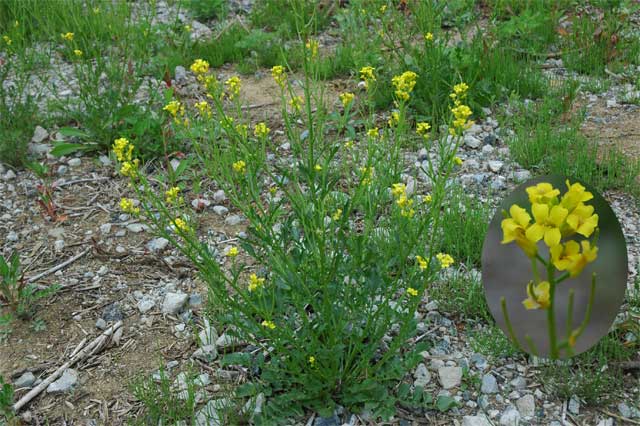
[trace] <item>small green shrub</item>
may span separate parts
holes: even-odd
[[[222,18],[226,15],[227,9],[225,0],[186,0],[186,6],[190,11],[194,18],[201,20],[206,20],[216,18]]]
[[[12,410],[14,390],[13,387],[10,383],[5,383],[2,375],[0,375],[0,422],[10,420],[14,417],[13,408]]]

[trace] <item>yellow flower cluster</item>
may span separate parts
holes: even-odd
[[[348,92],[344,92],[339,95],[340,100],[344,108],[346,108],[351,105],[355,97],[356,96],[352,93]]]
[[[8,44],[8,46],[12,44],[12,39],[7,35],[3,35],[3,41],[4,41],[7,46]]]
[[[418,291],[415,289],[411,287],[410,286],[407,290],[407,294],[408,294],[413,297],[417,296],[418,295]]]
[[[373,128],[368,130],[367,133],[368,137],[372,139],[376,139],[380,136],[379,133],[379,129],[376,127]]]
[[[180,189],[179,187],[173,187],[171,188],[165,192],[165,200],[167,204],[183,203],[183,198],[179,197]]]
[[[235,126],[235,129],[237,133],[244,139],[246,139],[248,135],[248,125],[244,124],[239,124]]]
[[[139,208],[134,206],[134,204],[132,200],[127,198],[122,198],[120,202],[120,208],[123,212],[136,215],[140,213],[140,209]]]
[[[369,66],[365,66],[360,69],[360,77],[363,82],[364,80],[365,86],[367,89],[370,87],[370,83],[375,82],[376,80],[375,74],[375,70],[373,67]]]
[[[375,171],[373,167],[360,167],[359,170],[361,174],[361,181],[362,185],[369,185],[372,181]]]
[[[200,116],[210,118],[212,117],[212,113],[211,108],[208,102],[204,100],[202,101],[196,102],[194,105],[199,112]]]
[[[412,208],[413,206],[414,200],[409,198],[406,193],[406,185],[402,183],[397,183],[392,185],[391,192],[396,201],[394,202],[401,208],[400,212],[403,217],[413,217],[416,211]]]
[[[61,34],[61,38],[67,41],[73,41],[74,37],[74,33],[72,32],[66,32],[68,33],[63,33]]]
[[[527,290],[528,298],[523,301],[525,308],[530,310],[533,309],[547,309],[550,305],[550,283],[547,281],[543,281],[535,285],[532,281],[527,284]]]
[[[270,128],[263,122],[257,123],[254,129],[254,135],[259,138],[263,138],[267,136],[269,134],[270,130]]]
[[[428,263],[426,259],[425,259],[421,256],[417,255],[416,258],[416,260],[421,271],[423,271],[428,267]]]
[[[239,77],[237,76],[233,76],[226,80],[225,84],[227,87],[227,97],[231,100],[235,99],[239,94],[240,92],[241,85],[241,81]]]
[[[121,163],[120,173],[124,176],[135,176],[139,165],[139,159],[133,157],[133,152],[134,146],[125,138],[119,138],[114,141],[114,143],[112,147],[117,159]]]
[[[340,220],[342,216],[343,210],[338,208],[333,214],[332,217],[333,220],[336,221]]]
[[[390,116],[388,123],[390,127],[394,127],[398,125],[400,120],[400,115],[399,111],[393,111]]]
[[[579,244],[574,241],[569,241],[564,244],[560,241],[577,233],[586,238],[590,237],[595,231],[598,225],[598,215],[594,213],[594,206],[584,204],[594,196],[578,183],[572,184],[567,180],[567,192],[559,199],[560,191],[549,183],[543,182],[527,188],[533,219],[525,209],[515,204],[510,207],[509,216],[502,221],[501,225],[503,232],[503,244],[515,241],[529,257],[534,257],[537,253],[537,242],[543,240],[550,250],[554,266],[561,271],[569,271],[572,276],[577,276],[587,264],[594,261],[597,256],[597,247],[591,245],[590,241],[583,241]]]
[[[261,325],[264,327],[272,330],[276,328],[276,326],[274,322],[266,320],[265,320],[263,321],[262,321]]]
[[[242,160],[241,160],[234,162],[232,165],[233,170],[238,173],[244,173],[246,170],[246,163]]]
[[[451,108],[454,118],[452,125],[449,130],[449,133],[454,136],[460,135],[465,130],[469,128],[474,123],[468,119],[472,114],[471,109],[466,105],[462,103],[466,97],[469,86],[465,83],[460,83],[453,86],[453,92],[449,95],[454,102],[454,107]]]
[[[448,254],[442,253],[438,253],[435,258],[439,261],[441,268],[445,269],[450,267],[454,262],[454,260],[452,256]]]
[[[74,49],[74,51],[73,51],[76,57],[82,57],[83,55],[83,51],[79,49]]]
[[[303,104],[304,106],[304,99],[300,96],[295,96],[290,99],[289,104],[296,113],[299,113],[301,110]]]
[[[429,137],[429,132],[431,128],[430,124],[426,122],[418,122],[416,126],[416,133],[426,139]]]
[[[431,32],[427,32],[424,36],[424,39],[427,41],[433,41],[434,37],[432,33]]]
[[[460,157],[456,156],[453,159],[454,163],[459,166],[461,166],[463,164],[463,160]]]
[[[197,75],[200,76],[207,73],[209,70],[210,65],[207,61],[200,59],[196,59],[192,65],[190,66],[190,70]]]
[[[285,84],[287,79],[287,75],[284,67],[280,65],[275,65],[277,66],[273,66],[271,70],[271,74],[275,82],[282,88],[283,88]]]
[[[232,247],[227,251],[226,256],[232,258],[236,257],[239,253],[239,249],[236,247]]]
[[[185,233],[190,231],[190,228],[187,223],[183,219],[179,218],[175,218],[173,222],[174,222],[174,226],[180,231]]]
[[[311,58],[313,58],[317,57],[319,48],[319,44],[317,40],[309,39],[306,43],[305,45],[307,50],[310,52]]]
[[[263,286],[265,281],[265,278],[260,278],[254,273],[252,273],[249,278],[249,283],[248,290],[251,292],[255,291]]]
[[[395,89],[395,94],[397,98],[406,101],[410,98],[410,94],[415,86],[417,79],[417,74],[411,71],[407,71],[397,76],[392,77],[392,83]]]

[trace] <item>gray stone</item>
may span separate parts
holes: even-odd
[[[120,304],[114,303],[105,308],[101,317],[108,322],[112,322],[119,321],[123,319],[123,315],[119,305]]]
[[[13,172],[14,171],[10,169],[3,175],[2,179],[6,181],[8,181],[12,180],[16,178],[16,174]]]
[[[237,215],[230,215],[232,216],[228,216],[225,220],[225,224],[232,226],[238,225],[243,222],[243,220],[241,216]]]
[[[165,238],[161,237],[157,238],[155,238],[148,242],[147,245],[147,249],[150,251],[155,253],[164,250],[167,246],[169,242],[169,240]]]
[[[531,178],[531,173],[527,170],[522,170],[514,173],[514,180],[517,182],[523,182]]]
[[[487,365],[487,361],[483,355],[479,354],[472,354],[470,358],[470,362],[471,362],[479,369],[484,369]]]
[[[498,175],[495,178],[491,183],[490,185],[491,189],[496,190],[501,190],[506,189],[506,178],[503,176]]]
[[[483,143],[486,145],[492,145],[496,144],[497,140],[495,135],[490,133],[483,139]]]
[[[500,426],[519,426],[520,420],[520,414],[516,408],[510,405],[503,413],[500,417],[499,422]]]
[[[481,392],[487,394],[493,394],[498,393],[498,387],[496,377],[489,373],[484,375],[482,379]]]
[[[225,332],[220,336],[216,339],[215,343],[218,348],[227,350],[232,348],[246,345],[247,344],[237,337]]]
[[[483,415],[478,415],[476,416],[464,416],[462,420],[462,426],[492,426],[492,423]]]
[[[71,369],[67,369],[60,378],[50,384],[47,388],[47,393],[59,393],[66,392],[74,388],[78,381],[78,374],[75,370]]]
[[[17,242],[19,238],[18,235],[15,231],[10,231],[7,235],[6,240],[12,242]]]
[[[133,224],[129,224],[126,226],[128,230],[134,233],[139,233],[144,231],[146,227],[145,225],[138,223],[131,223]]]
[[[31,141],[35,143],[40,143],[44,141],[49,135],[47,131],[48,130],[46,130],[40,126],[36,126]]]
[[[36,382],[36,378],[32,372],[27,372],[23,374],[14,382],[14,386],[17,388],[25,388],[30,387]]]
[[[195,426],[222,426],[222,420],[219,411],[223,411],[227,407],[232,407],[232,402],[227,399],[218,399],[216,400],[211,400],[201,409],[196,413]]]
[[[82,162],[80,158],[73,158],[69,160],[67,164],[71,167],[78,167],[80,166]]]
[[[203,301],[202,297],[201,295],[197,293],[194,293],[189,296],[189,305],[192,307],[196,307],[202,305]]]
[[[52,147],[52,146],[48,144],[35,143],[31,143],[28,145],[28,149],[29,153],[35,156],[41,157],[45,156],[51,151]]]
[[[568,403],[568,409],[572,414],[577,415],[579,414],[580,406],[580,402],[578,398],[574,395],[572,395]]]
[[[340,420],[337,415],[337,414],[332,415],[334,416],[328,417],[319,417],[321,416],[316,417],[315,422],[314,420],[313,426],[340,426],[341,424]]]
[[[192,200],[191,204],[193,208],[197,211],[201,211],[205,208],[209,207],[212,203],[208,200],[203,198],[197,198],[193,200]]]
[[[461,382],[462,376],[462,367],[445,367],[447,366],[438,368],[438,376],[440,383],[444,389],[450,389],[459,386]]]
[[[505,164],[501,161],[489,161],[488,164],[488,169],[495,173],[499,173],[502,169],[504,165]]]
[[[108,166],[112,165],[112,161],[111,160],[108,156],[104,155],[100,155],[99,158],[98,157],[100,163],[104,166]]]
[[[178,83],[183,83],[186,79],[187,75],[186,73],[186,69],[182,66],[178,65],[177,67],[176,65],[174,76],[175,74],[175,81]]]
[[[493,153],[495,149],[492,145],[484,145],[481,150],[481,152],[485,155],[489,155]]]
[[[464,137],[464,141],[465,145],[473,149],[475,149],[479,148],[482,144],[482,142],[477,138],[471,134],[466,134]]]
[[[417,159],[419,160],[417,161],[424,161],[428,159],[428,150],[425,148],[421,148],[418,153]]]
[[[622,402],[618,404],[618,410],[622,416],[627,418],[631,418],[632,414],[632,412],[630,408],[626,403]]]
[[[178,293],[168,292],[165,296],[162,306],[162,313],[167,314],[177,314],[181,311],[188,300],[188,295],[184,293]]]
[[[57,170],[57,174],[61,176],[65,174],[68,170],[68,167],[65,165],[60,165]]]
[[[220,203],[226,200],[226,196],[224,190],[217,190],[213,195],[213,201],[216,203]]]
[[[106,235],[110,233],[112,225],[110,224],[112,223],[104,223],[106,224],[102,224],[99,229],[101,234]]]
[[[102,318],[98,318],[98,319],[96,322],[96,328],[97,328],[101,330],[105,330],[107,327],[107,322]]]
[[[200,360],[206,363],[210,363],[216,359],[218,355],[217,350],[215,345],[205,345],[195,351],[192,356],[195,358]]]
[[[218,338],[218,334],[215,328],[212,326],[205,319],[205,328],[199,332],[198,337],[199,335],[200,344],[203,346],[212,345],[216,344]]]
[[[514,389],[521,390],[525,388],[526,388],[526,380],[523,376],[519,376],[509,382]]]
[[[155,300],[154,300],[148,296],[144,296],[143,298],[138,301],[137,306],[138,310],[143,314],[147,312],[152,309],[155,305]]]
[[[420,363],[417,367],[413,375],[415,379],[414,384],[415,387],[425,387],[429,383],[431,379],[431,375],[428,370],[424,363]]]
[[[229,210],[227,207],[219,205],[215,205],[213,208],[214,213],[218,214],[218,215],[222,216],[226,215],[229,211]]]
[[[523,417],[533,417],[535,413],[535,399],[532,393],[524,396],[517,400],[516,405],[518,410]]]

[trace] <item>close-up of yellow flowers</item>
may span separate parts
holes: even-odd
[[[359,72],[361,80],[364,81],[365,85],[367,89],[369,88],[371,83],[376,81],[375,73],[375,69],[370,66],[366,66],[361,68]]]
[[[287,75],[284,67],[280,65],[275,65],[277,66],[273,66],[271,70],[271,74],[275,82],[282,88],[283,88],[285,84],[287,79]]]
[[[424,36],[424,39],[427,41],[433,41],[434,37],[434,36],[431,32],[427,32]]]
[[[439,253],[437,254],[436,255],[436,259],[439,261],[441,268],[446,269],[452,266],[455,262],[452,256],[448,254],[444,253]]]
[[[239,249],[236,247],[230,247],[226,253],[226,256],[232,258],[236,257],[239,253]]]
[[[196,59],[190,67],[190,69],[194,74],[199,75],[206,74],[209,70],[210,66],[208,62],[204,60],[200,59]]]
[[[276,326],[274,322],[266,320],[265,320],[263,321],[262,321],[261,325],[266,328],[273,330],[277,327]]]
[[[390,117],[388,120],[388,124],[390,127],[394,127],[398,125],[400,121],[400,112],[398,111],[393,111],[392,113],[391,111]]]
[[[140,213],[140,209],[137,207],[135,207],[134,202],[130,199],[126,198],[122,198],[120,202],[120,208],[123,212],[136,215]]]
[[[173,187],[171,188],[165,192],[165,200],[167,204],[175,204],[181,200],[180,196],[179,198],[180,188],[178,187]]]
[[[241,87],[241,79],[237,76],[233,76],[228,79],[224,82],[227,88],[227,97],[231,100],[235,99],[239,95]]]
[[[407,288],[407,294],[408,294],[413,297],[418,296],[418,294],[419,294],[417,290],[411,287]]]
[[[395,199],[395,202],[398,207],[400,207],[400,212],[402,216],[410,218],[414,216],[416,210],[413,207],[414,200],[408,197],[406,191],[406,185],[402,183],[397,183],[392,185],[391,189],[391,193]]]
[[[211,107],[208,102],[203,100],[204,101],[199,101],[194,104],[194,105],[198,111],[201,117],[204,117],[211,118],[212,114]]]
[[[255,273],[252,273],[249,278],[249,282],[248,289],[251,293],[257,290],[263,286],[265,282],[265,278],[258,277]]]
[[[294,112],[298,113],[301,111],[302,107],[304,104],[304,99],[300,96],[294,96],[289,100],[289,104],[294,111]]]
[[[392,83],[395,89],[395,94],[397,98],[403,101],[407,101],[410,97],[410,94],[413,90],[417,81],[417,74],[411,71],[407,71],[399,75],[392,77]]]
[[[428,267],[428,263],[426,259],[425,259],[421,256],[417,255],[416,258],[417,264],[421,271],[423,271]]]
[[[428,138],[431,127],[429,123],[425,122],[420,122],[416,124],[416,133],[424,138]]]
[[[234,162],[232,165],[233,170],[238,173],[244,173],[246,170],[246,163],[242,160],[241,160]]]
[[[183,106],[180,102],[176,100],[173,100],[163,107],[163,110],[166,111],[174,117],[176,117],[178,113],[182,110]]]
[[[4,43],[9,46],[12,44],[12,39],[7,35],[3,35],[2,40],[3,38]]]
[[[73,41],[74,39],[74,33],[72,32],[66,32],[68,33],[63,33],[61,34],[61,38],[66,41]]]
[[[340,100],[344,108],[346,108],[351,105],[355,97],[356,96],[352,93],[348,92],[344,92],[339,95]]]
[[[367,131],[367,136],[372,139],[376,139],[380,136],[379,129],[376,127],[372,128]]]
[[[528,297],[522,302],[526,309],[545,309],[549,307],[550,301],[550,283],[547,281],[543,281],[535,285],[532,281],[527,286],[527,291]]]
[[[181,218],[175,218],[173,222],[176,229],[184,233],[189,232],[190,228],[186,221]]]
[[[319,48],[319,44],[318,40],[310,39],[306,42],[305,46],[308,51],[309,51],[311,58],[316,58],[318,54]]]
[[[262,138],[266,137],[269,133],[271,129],[263,122],[257,123],[254,129],[254,136],[259,137],[257,138]]]
[[[83,55],[83,51],[79,49],[74,49],[74,51],[73,51],[75,56],[78,57],[82,57]]]

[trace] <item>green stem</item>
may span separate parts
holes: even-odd
[[[547,312],[547,322],[550,345],[550,354],[552,359],[558,359],[558,348],[556,332],[555,311],[555,288],[556,284],[554,274],[553,266],[550,262],[547,266],[547,271],[548,281],[550,285],[550,303]]]
[[[540,279],[539,271],[538,271],[536,259],[535,258],[531,258],[532,269],[534,277],[534,284],[539,284],[541,280]]]
[[[528,334],[524,336],[531,353],[532,354],[537,357],[538,356],[538,352],[536,347],[531,337]]]
[[[519,350],[523,350],[517,338],[513,329],[512,324],[509,317],[506,305],[506,299],[503,295],[501,298],[501,307],[509,335],[512,341]]]
[[[572,333],[574,342],[583,333],[587,326],[590,320],[591,315],[595,296],[596,279],[596,275],[595,271],[592,275],[592,279],[591,283],[589,299],[585,316],[580,326]]]

